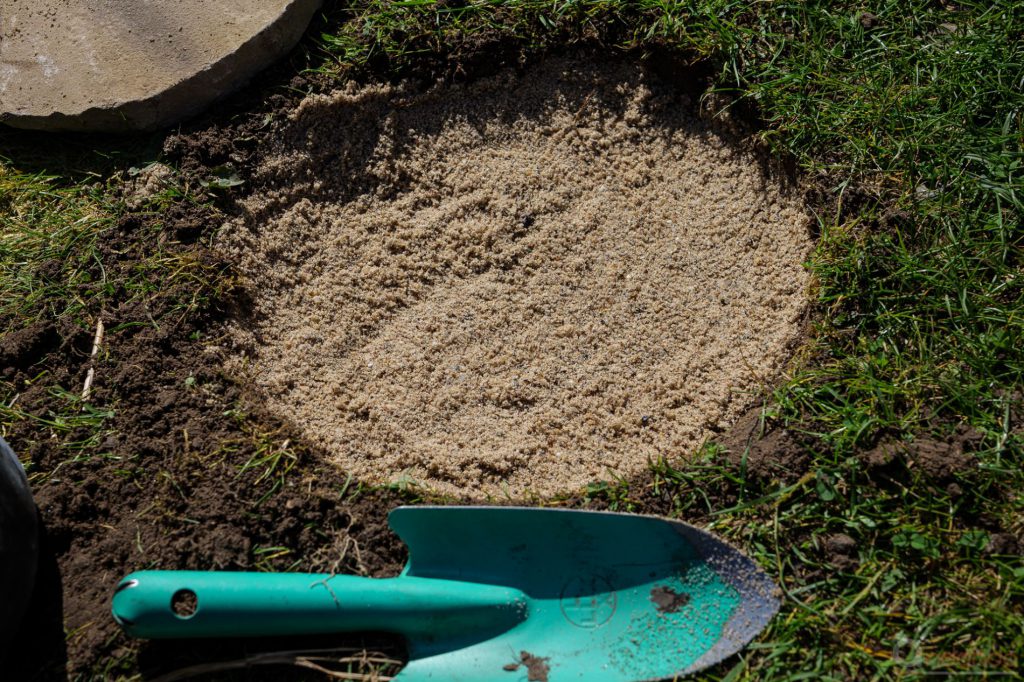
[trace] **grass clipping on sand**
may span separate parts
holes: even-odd
[[[685,97],[657,83],[639,65],[552,60],[520,76],[510,72],[465,86],[439,87],[423,95],[391,86],[355,87],[327,96],[310,96],[294,113],[259,171],[258,184],[275,188],[247,200],[242,215],[223,229],[218,242],[249,281],[253,309],[232,324],[237,364],[265,395],[266,405],[331,454],[341,469],[371,483],[409,479],[444,493],[470,497],[556,493],[643,469],[649,459],[688,455],[715,428],[725,428],[752,400],[752,393],[776,377],[798,336],[810,278],[803,265],[812,245],[800,203],[763,174],[759,159],[695,118]]]

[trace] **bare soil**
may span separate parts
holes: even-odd
[[[385,492],[366,492],[354,500],[340,499],[337,486],[320,484],[332,477],[314,474],[317,458],[309,452],[285,487],[268,497],[274,481],[259,481],[263,469],[245,471],[242,467],[254,453],[250,425],[226,415],[239,407],[239,388],[221,374],[222,357],[196,351],[198,344],[189,337],[218,323],[216,310],[175,325],[165,309],[182,293],[168,290],[145,309],[130,306],[107,312],[107,325],[162,318],[165,324],[134,327],[107,336],[107,359],[98,367],[92,400],[97,405],[116,405],[110,437],[75,461],[45,431],[27,423],[8,437],[32,461],[34,475],[47,474],[33,490],[45,528],[44,566],[37,589],[32,621],[23,629],[11,679],[63,679],[65,673],[102,668],[106,661],[130,654],[133,645],[122,638],[109,615],[110,591],[122,573],[149,567],[221,569],[254,569],[262,548],[275,547],[284,554],[273,564],[282,569],[295,560],[311,570],[334,570],[377,575],[395,573],[404,561],[404,550],[386,526],[385,513],[401,499]],[[84,378],[89,334],[80,330],[60,332],[45,322],[4,338],[0,354],[8,365],[3,378],[21,389],[19,403],[44,417],[52,399],[43,386],[30,382],[35,373],[45,368],[60,385],[79,386]],[[137,241],[138,220],[129,216],[108,242],[110,263],[129,268],[146,245]],[[272,432],[283,428],[272,417],[256,414],[250,422]],[[179,660],[189,650],[157,646],[164,660]]]

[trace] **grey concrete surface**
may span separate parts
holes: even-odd
[[[202,110],[216,99],[229,93],[295,46],[322,0],[49,0],[0,0],[0,121],[14,127],[51,130],[116,131],[153,129],[166,126]]]

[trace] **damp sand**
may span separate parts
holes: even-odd
[[[779,374],[799,337],[808,291],[809,222],[796,196],[765,175],[757,156],[693,115],[694,105],[635,65],[552,60],[523,74],[506,73],[487,80],[420,93],[403,86],[348,87],[331,95],[309,97],[293,114],[258,172],[257,185],[273,188],[247,200],[242,216],[223,226],[217,247],[234,259],[251,292],[252,308],[232,323],[233,368],[254,384],[267,409],[286,420],[337,463],[340,475],[376,483],[410,481],[444,494],[473,498],[547,496],[641,471],[649,460],[690,457],[713,430],[727,428]]]

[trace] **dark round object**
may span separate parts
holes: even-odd
[[[36,571],[38,547],[38,527],[37,512],[23,467],[7,443],[0,437],[0,659],[4,652],[4,648],[22,620],[32,593]]]

